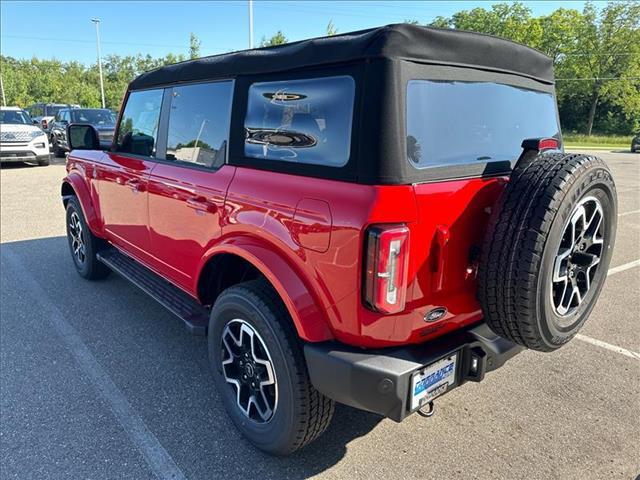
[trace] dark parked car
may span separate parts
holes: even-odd
[[[93,125],[96,129],[101,143],[108,147],[111,143],[114,133],[116,116],[108,109],[66,108],[58,111],[51,126],[50,137],[50,142],[56,156],[61,157],[69,149],[66,134],[66,129],[69,124],[74,123],[81,123]]]
[[[631,145],[631,152],[635,152],[634,153],[640,150],[640,132],[638,132],[632,140]]]
[[[33,120],[37,122],[46,133],[50,133],[51,125],[55,116],[61,108],[79,108],[79,105],[48,103],[37,103],[30,106],[25,109]]]
[[[605,281],[615,238],[617,203],[614,183],[606,163],[594,156],[563,153],[558,120],[552,60],[536,50],[491,36],[403,24],[194,60],[153,70],[133,80],[126,92],[114,140],[110,149],[101,148],[97,131],[89,124],[69,124],[68,174],[61,187],[71,259],[79,275],[91,281],[116,271],[179,316],[193,333],[207,335],[212,378],[228,414],[242,434],[263,451],[287,454],[317,438],[329,425],[336,401],[400,421],[416,411],[430,417],[435,399],[468,382],[478,382],[525,348],[546,352],[561,348],[579,332],[592,310]],[[495,396],[502,395],[497,377],[491,387]],[[468,448],[487,448],[469,437]],[[540,398],[543,410],[553,400]],[[539,358],[541,370],[550,363]],[[556,422],[561,414],[549,409]]]

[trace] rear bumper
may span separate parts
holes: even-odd
[[[459,360],[456,369],[456,381],[447,392],[469,381],[481,381],[486,373],[501,367],[506,361],[521,351],[522,347],[494,334],[483,322],[475,327],[454,332],[425,344],[378,350],[365,350],[347,346],[336,342],[312,343],[305,344],[304,351],[312,385],[325,395],[341,403],[364,410],[380,414],[399,422],[415,411],[410,409],[410,392],[412,375],[422,368],[456,352]],[[478,358],[477,369],[474,373],[471,369],[472,357]]]

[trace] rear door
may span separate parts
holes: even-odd
[[[165,105],[167,114],[163,116],[163,123],[167,122],[166,154],[151,173],[149,181],[149,202],[150,250],[163,274],[185,289],[190,290],[194,287],[200,263],[206,251],[221,236],[221,219],[227,191],[236,169],[226,164],[226,159],[234,81],[229,80],[177,86],[166,90]]]
[[[121,120],[114,150],[106,152],[104,162],[97,166],[94,175],[98,181],[99,188],[100,208],[105,230],[110,240],[124,250],[144,261],[148,261],[150,242],[148,226],[148,184],[150,172],[155,165],[159,124],[163,95],[163,89],[130,92]]]

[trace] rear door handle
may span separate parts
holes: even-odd
[[[187,198],[186,202],[187,206],[196,210],[199,211],[211,213],[215,213],[217,210],[217,206],[213,203],[209,201],[203,196],[195,196]]]
[[[447,263],[448,249],[450,238],[450,231],[448,226],[444,225],[437,225],[435,233],[435,259],[433,267],[434,273],[433,291],[437,292],[441,291],[444,286],[446,263]]]
[[[132,189],[132,191],[136,192],[140,192],[144,190],[143,185],[138,179],[130,179],[125,182],[126,185]]]

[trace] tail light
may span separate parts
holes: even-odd
[[[404,310],[406,298],[409,252],[409,229],[404,225],[381,225],[370,227],[367,232],[364,283],[364,295],[367,306],[374,310],[385,313],[396,313]]]

